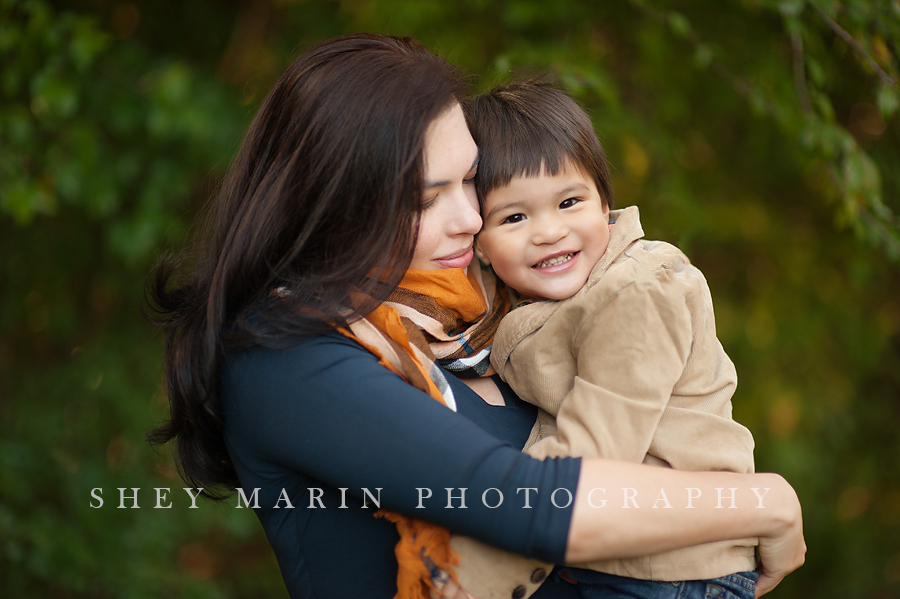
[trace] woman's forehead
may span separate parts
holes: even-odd
[[[477,161],[478,150],[470,133],[460,105],[456,104],[440,115],[430,124],[426,133],[424,153],[425,187],[438,187],[451,182],[468,173]]]

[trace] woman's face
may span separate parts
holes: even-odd
[[[482,222],[473,181],[477,169],[478,151],[467,127],[461,107],[457,104],[432,122],[426,132],[424,154],[424,176],[425,186],[422,198],[422,209],[416,246],[410,269],[423,270],[438,270],[448,268],[465,268],[472,261],[474,236],[480,229]]]

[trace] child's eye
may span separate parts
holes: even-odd
[[[560,208],[566,209],[572,207],[581,202],[581,200],[577,198],[568,198],[560,203]]]
[[[519,213],[508,216],[500,224],[512,224],[520,222],[525,219],[525,215],[520,213]]]

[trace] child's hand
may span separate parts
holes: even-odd
[[[455,583],[447,572],[436,568],[432,570],[434,574],[432,578],[432,582],[435,588],[430,591],[430,595],[431,599],[476,599]]]

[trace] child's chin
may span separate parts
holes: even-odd
[[[559,301],[570,298],[578,292],[584,285],[586,281],[576,285],[566,285],[540,290],[540,293],[535,295],[540,295],[540,299]]]

